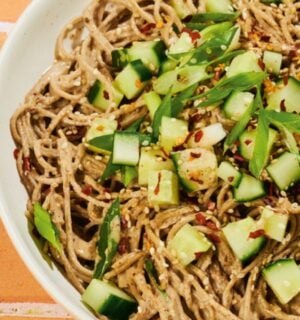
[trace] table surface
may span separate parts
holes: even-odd
[[[0,319],[14,320],[27,319],[33,319],[37,320],[48,319],[54,320],[63,319],[71,319],[63,308],[54,302],[38,283],[24,264],[14,248],[0,220],[0,311]],[[7,33],[12,29],[14,24],[26,7],[32,1],[28,0],[0,0],[0,49],[7,37]]]

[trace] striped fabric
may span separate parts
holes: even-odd
[[[54,320],[71,319],[67,312],[59,305],[55,303],[36,281],[26,267],[16,252],[0,220],[0,320],[14,320],[27,319],[42,320],[49,319]],[[0,0],[0,48],[3,45],[8,33],[13,27],[15,22],[26,7],[30,2],[30,0]]]

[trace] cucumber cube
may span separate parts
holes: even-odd
[[[258,58],[254,52],[252,51],[248,51],[246,52],[241,54],[235,57],[232,61],[228,69],[226,74],[228,78],[231,77],[235,76],[241,73],[248,72],[261,72],[263,71],[259,65],[258,62]]]
[[[194,148],[192,149],[185,149],[185,150],[173,153],[171,155],[179,177],[181,185],[184,190],[188,192],[194,192],[207,189],[217,184],[217,160],[216,156],[212,151],[202,148]]]
[[[111,319],[120,320],[129,319],[129,316],[137,310],[137,305],[136,301],[124,292],[115,286],[114,284],[96,279],[93,279],[88,286],[82,296],[82,301],[92,308],[96,313],[104,315]]]
[[[220,178],[231,185],[236,187],[239,185],[242,175],[239,171],[234,168],[232,164],[226,161],[224,161],[219,165],[218,172],[218,177]]]
[[[149,69],[145,66],[141,60],[136,60],[127,64],[127,65],[117,76],[115,80],[115,84],[119,89],[126,97],[128,99],[132,99],[139,95],[146,85],[147,81],[151,79],[152,75]]]
[[[114,107],[118,107],[122,100],[124,96],[122,92],[121,93],[114,82],[111,88],[111,90],[113,95],[112,100],[111,98],[110,100],[109,92],[102,83],[98,80],[96,80],[94,84],[91,88],[89,92],[87,97],[89,102],[95,107],[99,109],[104,111],[113,105],[111,105],[111,99]]]
[[[139,137],[136,133],[126,132],[119,132],[114,134],[114,139],[112,162],[113,164],[117,164],[133,166],[137,165],[139,158]]]
[[[281,53],[273,52],[269,51],[265,51],[263,57],[263,61],[265,65],[267,71],[274,74],[279,74],[280,72],[282,61],[283,57]]]
[[[218,143],[223,140],[226,136],[227,135],[221,123],[215,123],[196,131],[193,134],[188,141],[188,147],[192,148],[203,147],[210,147]]]
[[[225,104],[223,109],[226,116],[226,117],[231,119],[235,121],[239,121],[240,119],[249,108],[252,104],[254,100],[254,94],[253,94],[249,92],[241,92],[235,91],[230,95]]]
[[[96,118],[92,121],[91,125],[86,134],[85,139],[86,140],[88,149],[89,149],[95,152],[105,154],[109,154],[112,148],[112,146],[113,140],[111,135],[117,130],[118,124],[116,120],[104,118]],[[103,140],[100,148],[99,145],[95,139],[100,138],[98,137],[103,137]],[[111,136],[111,139],[108,137]]]
[[[148,183],[148,178],[152,171],[166,170],[173,171],[174,169],[173,162],[168,158],[166,156],[162,151],[161,149],[152,149],[148,147],[146,147],[141,149],[141,153],[140,158],[138,170],[138,181],[139,185],[147,185]]]
[[[242,133],[239,139],[240,143],[239,150],[241,154],[244,158],[248,160],[252,159],[255,144],[256,138],[256,133],[257,131],[258,130],[254,129],[249,131],[247,130]],[[268,143],[266,147],[267,148],[267,152],[270,156],[270,153],[274,144],[278,138],[278,133],[277,131],[273,129],[269,129],[269,136]]]
[[[289,188],[292,184],[298,182],[300,179],[300,167],[298,157],[296,154],[285,152],[271,164],[266,168],[267,171],[280,190],[285,190]]]
[[[276,86],[275,92],[273,92],[266,97],[267,99],[268,109],[273,109],[278,111],[282,111],[281,110],[282,101],[284,101],[284,105],[287,112],[293,112],[300,113],[300,103],[299,105],[300,97],[300,81],[290,76],[288,79],[288,83],[286,85],[283,81],[279,81]]]
[[[197,230],[196,228],[189,224],[185,224],[175,235],[169,242],[167,248],[170,253],[177,257],[178,260],[185,266],[186,266],[196,259],[196,253],[205,252],[211,248],[212,244],[208,240],[203,233]]]
[[[179,205],[179,188],[177,175],[171,171],[165,170],[161,170],[159,171],[153,171],[149,173],[148,178],[148,200],[151,205]]]
[[[241,262],[246,263],[250,261],[263,247],[266,241],[265,237],[261,236],[254,239],[249,237],[250,233],[258,230],[257,227],[256,221],[249,217],[245,218],[247,219],[238,220],[240,221],[230,223],[222,229],[225,237],[227,241],[234,253]]]
[[[263,182],[251,176],[244,173],[243,172],[240,182],[238,186],[234,188],[234,197],[236,201],[241,202],[245,202],[254,200],[263,197],[266,193],[265,188]]]
[[[286,304],[297,295],[300,291],[300,270],[294,259],[283,259],[274,262],[263,269],[262,273],[264,278],[278,299],[282,304]]]
[[[173,147],[180,145],[184,142],[188,133],[188,122],[183,120],[181,120],[164,116],[162,118],[160,130],[160,143],[163,148],[168,152],[172,151]]]
[[[156,111],[160,105],[162,101],[159,95],[154,91],[150,91],[150,92],[144,94],[143,97],[143,98],[148,109],[150,114],[151,119],[153,119]]]
[[[268,208],[264,208],[260,219],[258,222],[258,229],[264,229],[265,233],[268,237],[277,241],[282,242],[283,238],[284,238],[287,226],[288,221],[289,219],[288,214],[283,214],[277,213],[272,210]]]

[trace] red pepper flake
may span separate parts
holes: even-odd
[[[240,141],[238,139],[234,144],[235,146],[239,147],[240,145]]]
[[[23,157],[23,168],[24,172],[29,172],[33,169],[32,168],[30,160],[30,157]]]
[[[254,239],[259,238],[257,237],[265,236],[265,231],[262,229],[260,229],[253,232],[251,232],[250,231],[249,238]]]
[[[168,160],[169,156],[169,155],[166,150],[162,147],[161,146],[161,150],[164,155]]]
[[[202,130],[199,130],[195,133],[194,140],[197,144],[198,141],[199,143],[202,138],[203,136],[204,135]]]
[[[154,191],[154,193],[156,196],[159,192],[160,188],[161,176],[161,172],[159,172],[158,175],[158,181]]]
[[[128,250],[128,247],[129,241],[128,237],[122,237],[120,241],[118,247],[118,251],[120,255],[121,255],[125,254]]]
[[[260,37],[261,41],[265,42],[269,42],[271,38],[271,37],[267,35],[263,35]]]
[[[197,252],[193,253],[195,254],[195,259],[200,259],[203,254],[203,252]]]
[[[283,77],[283,82],[286,87],[288,84],[289,78],[289,74],[285,74]]]
[[[188,33],[192,41],[192,43],[196,42],[199,38],[200,39],[201,36],[199,32],[198,31],[194,31],[186,27],[185,26],[182,30],[182,32]]]
[[[244,141],[246,145],[250,145],[253,141],[250,139],[248,139]]]
[[[209,220],[206,222],[206,226],[210,229],[214,231],[219,231],[219,229],[215,223],[213,221]]]
[[[233,157],[236,161],[240,162],[244,162],[244,158],[240,155],[239,154],[235,154]]]
[[[143,85],[144,84],[140,81],[142,80],[137,79],[135,82],[135,84],[136,88],[141,89]]]
[[[258,63],[259,67],[263,70],[265,70],[265,64],[262,59],[258,59]]]
[[[147,23],[145,24],[139,29],[141,33],[146,34],[150,33],[152,30],[153,29],[157,26],[156,25],[155,23]]]
[[[19,155],[20,151],[18,148],[15,148],[13,152],[14,159],[17,160]]]
[[[128,220],[123,216],[121,216],[121,229],[124,230],[128,229]]]
[[[201,153],[197,153],[191,152],[190,155],[192,158],[200,158],[201,157]]]
[[[188,141],[191,137],[193,134],[193,132],[189,132],[189,133],[186,137],[183,143],[183,145],[188,142]]]
[[[174,146],[173,145],[172,150],[175,152],[184,150],[185,148],[183,144],[179,144],[181,145]]]
[[[106,100],[109,100],[110,97],[108,92],[105,90],[104,89],[103,95]]]
[[[200,212],[196,214],[196,219],[197,223],[201,225],[205,225],[206,223],[206,218],[204,214]]]
[[[206,234],[207,238],[211,240],[212,242],[216,243],[220,243],[221,241],[220,237],[218,235],[214,234]]]
[[[196,113],[194,114],[189,117],[189,121],[192,123],[195,123],[201,121],[202,117],[202,115],[198,113]]]
[[[208,206],[208,210],[212,210],[211,211],[215,209],[216,207],[216,203],[212,201],[209,201],[208,204],[207,208]]]
[[[283,99],[282,101],[281,99],[280,106],[281,111],[286,111],[285,99]]]
[[[227,179],[229,183],[232,183],[234,179],[234,177],[233,176],[229,176]]]
[[[87,185],[83,187],[81,191],[83,191],[81,192],[88,196],[92,194],[93,189],[91,185]]]
[[[215,72],[213,80],[218,81],[220,80],[223,70],[219,69],[216,69]]]

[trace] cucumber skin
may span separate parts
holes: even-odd
[[[251,176],[244,174],[243,173],[238,187],[234,188],[234,197],[237,202],[246,202],[251,201],[264,197],[266,194],[265,186],[264,186],[263,182],[262,182]],[[257,195],[256,196],[248,197],[249,198],[241,197],[239,194],[239,188],[242,186],[243,180],[245,177],[249,179],[249,177],[254,179],[258,181],[256,182],[259,183],[261,188],[261,193],[257,193]]]

